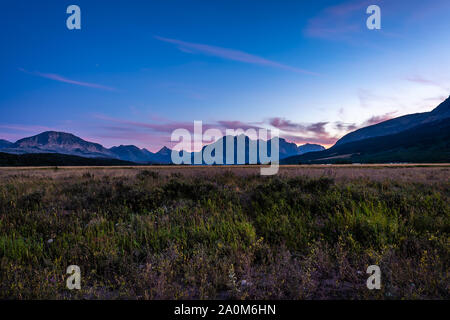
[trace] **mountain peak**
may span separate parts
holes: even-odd
[[[166,155],[171,154],[172,150],[165,146],[164,146],[156,153],[162,155]]]
[[[26,153],[30,152],[37,153],[58,153],[82,156],[95,157],[110,157],[114,155],[110,151],[99,144],[86,141],[70,133],[53,131],[47,131],[36,135],[18,140],[12,147],[18,151],[23,151]]]
[[[116,155],[119,159],[123,160],[136,162],[139,163],[146,163],[151,162],[152,158],[152,153],[145,149],[141,149],[136,146],[132,145],[121,145],[119,146],[115,146],[109,149],[112,153]]]
[[[443,115],[446,114],[448,115],[450,112],[450,96],[440,104],[433,110],[431,112],[432,115],[441,114]]]
[[[311,152],[316,152],[325,150],[325,146],[324,148],[323,146],[318,144],[313,144],[307,143],[298,147],[299,154],[303,154]]]
[[[127,149],[134,150],[140,150],[139,148],[133,145],[118,145],[120,146],[115,146],[109,149],[112,150],[118,150],[122,149],[123,150]]]
[[[46,131],[36,135],[21,139],[16,142],[16,144],[20,144],[27,143],[33,141],[34,144],[42,144],[42,145],[50,143],[60,143],[78,141],[84,141],[84,140],[70,133],[53,131]]]

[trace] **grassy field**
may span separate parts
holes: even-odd
[[[284,166],[276,177],[260,177],[258,167],[157,167],[0,169],[0,299],[333,299],[449,299],[450,166],[446,165],[433,166],[393,165],[389,166]],[[81,290],[66,289],[66,268],[70,265],[79,265],[82,272]],[[381,290],[368,290],[366,268],[373,263],[381,267]]]

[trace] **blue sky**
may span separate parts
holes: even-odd
[[[0,66],[2,71],[0,75],[0,137],[11,141],[47,130],[65,131],[105,145],[133,144],[155,151],[164,145],[170,145],[170,132],[176,128],[192,126],[193,120],[201,120],[206,126],[222,128],[277,127],[288,140],[301,144],[308,142],[329,146],[348,131],[400,115],[431,110],[450,94],[450,2],[446,0],[423,0],[279,1],[221,1],[120,1],[79,0],[29,1],[18,0],[2,3],[0,13]],[[366,25],[366,7],[375,3],[381,7],[381,30],[367,30]],[[81,9],[81,30],[68,30],[66,26],[66,7],[76,3]]]

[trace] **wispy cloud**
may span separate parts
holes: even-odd
[[[413,75],[415,76],[409,76],[405,79],[411,82],[422,84],[430,85],[439,86],[439,85],[436,81],[430,80],[418,75]]]
[[[339,121],[338,121],[334,123],[334,127],[339,131],[348,132],[353,131],[359,128],[355,123],[346,123]]]
[[[382,115],[374,116],[373,116],[368,119],[363,123],[362,127],[368,126],[380,123],[394,118],[397,111],[392,111],[394,112],[389,112]]]
[[[450,91],[449,87],[446,84],[444,80],[438,81],[429,79],[419,75],[413,75],[411,76],[406,77],[407,81],[422,85],[424,85],[433,86],[446,91]]]
[[[346,123],[339,121],[334,122],[333,124],[335,129],[345,134],[358,129],[369,126],[373,125],[395,118],[397,111],[392,111],[394,112],[390,112],[380,115],[376,115],[372,116],[361,123],[360,124],[352,123]]]
[[[313,72],[303,69],[290,66],[247,53],[242,51],[203,44],[187,42],[175,39],[166,38],[158,36],[153,37],[160,41],[173,44],[177,46],[179,50],[185,52],[193,54],[201,54],[218,57],[223,59],[242,62],[244,63],[253,64],[282,69],[290,71],[312,75],[318,75],[318,73]]]
[[[302,123],[296,123],[286,119],[277,117],[269,118],[269,124],[281,130],[289,132],[305,133],[324,134],[325,132],[325,127],[329,122],[321,122],[304,124]]]
[[[365,9],[368,5],[373,4],[373,0],[362,0],[357,1],[351,1],[329,7],[320,12],[317,16],[309,20],[305,32],[306,36],[328,39],[335,39],[338,37],[342,37],[355,32],[361,31],[363,26],[360,21],[360,17],[365,14]]]
[[[60,75],[51,73],[43,73],[35,71],[33,72],[28,71],[22,68],[19,68],[18,70],[25,73],[30,74],[44,78],[45,78],[60,82],[67,83],[80,86],[93,88],[111,91],[115,91],[117,89],[110,87],[94,83],[85,82],[69,79]]]

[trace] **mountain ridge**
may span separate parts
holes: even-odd
[[[46,131],[33,136],[20,139],[14,143],[4,140],[0,146],[1,152],[18,155],[25,154],[36,154],[51,153],[78,156],[90,158],[108,158],[144,164],[172,164],[171,158],[172,150],[165,146],[155,153],[149,151],[145,148],[141,149],[133,145],[121,145],[112,147],[108,149],[97,143],[87,141],[70,133],[53,131]],[[314,144],[307,144],[299,146],[284,139],[280,137],[280,158],[285,158],[294,155],[298,155],[313,151],[326,149],[322,146]],[[246,148],[245,152],[248,158],[248,151]],[[188,153],[190,157],[196,153]],[[225,139],[223,137],[217,141]]]
[[[410,114],[395,118],[356,130],[345,135],[335,143],[335,147],[343,144],[366,139],[374,137],[383,136],[399,133],[419,125],[440,120],[445,119],[450,117],[450,95],[449,97],[432,110],[428,112]]]

